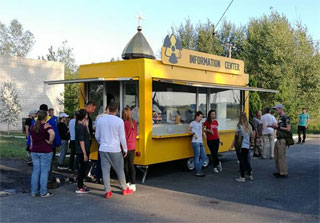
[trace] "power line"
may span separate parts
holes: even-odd
[[[231,0],[231,1],[226,9],[220,18],[218,22],[215,27],[216,28],[217,28],[220,22],[229,8],[233,2],[235,0]]]

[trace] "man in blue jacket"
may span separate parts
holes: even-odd
[[[55,133],[55,137],[52,146],[54,148],[59,147],[61,144],[61,140],[57,127],[58,122],[57,117],[53,116],[52,117],[48,116],[47,115],[47,119],[46,123],[50,124],[52,127]],[[48,106],[46,104],[42,104],[39,109],[44,111],[48,112]],[[28,136],[27,145],[30,146],[30,133]],[[37,116],[32,122],[31,127],[35,124],[36,119],[37,121]]]

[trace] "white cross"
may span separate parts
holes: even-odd
[[[140,12],[138,16],[135,17],[138,19],[138,26],[141,26],[141,20],[142,20],[146,19],[142,17],[141,12]]]

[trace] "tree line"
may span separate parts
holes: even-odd
[[[249,74],[249,86],[256,87],[280,90],[278,94],[250,92],[250,117],[254,116],[254,111],[273,106],[277,103],[282,103],[294,124],[298,115],[303,107],[307,108],[312,119],[319,119],[320,95],[320,65],[319,40],[313,40],[305,26],[298,22],[293,26],[285,16],[273,10],[269,15],[264,15],[259,18],[251,18],[247,25],[237,26],[231,22],[224,20],[220,29],[214,31],[214,24],[208,19],[206,23],[199,23],[195,25],[188,18],[180,26],[172,27],[172,33],[179,37],[184,48],[222,56],[228,56],[230,45],[232,50],[231,57],[245,61],[245,72]]]

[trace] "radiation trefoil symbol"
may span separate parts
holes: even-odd
[[[179,63],[178,62],[178,61],[182,56],[181,52],[182,48],[182,45],[180,40],[178,39],[172,34],[169,39],[169,35],[166,36],[163,46],[166,48],[164,53],[166,57],[169,57],[169,62],[173,64]]]

